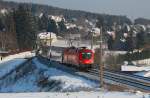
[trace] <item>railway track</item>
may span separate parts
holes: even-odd
[[[113,84],[125,87],[131,89],[129,88],[142,91],[146,92],[150,92],[150,78],[143,77],[135,75],[125,73],[121,72],[112,71],[108,70],[104,70],[104,82],[109,84]],[[74,73],[78,73],[76,74],[80,73],[79,75],[87,78],[91,78],[93,80],[92,76],[93,77],[95,77],[93,78],[99,81],[100,78],[98,77],[100,76],[99,73],[100,73],[99,68],[97,65],[96,67],[92,67],[94,68],[87,70],[89,71],[85,71],[75,68],[77,71]],[[53,62],[55,62],[65,66],[68,67],[68,65],[62,64],[58,61],[54,61],[53,59]],[[71,67],[72,69],[72,66]]]
[[[136,90],[138,90],[146,92],[150,92],[150,78],[139,76],[125,73],[116,71],[113,71],[105,69],[104,72],[104,82],[110,84],[114,84],[125,87],[131,89],[129,88]],[[95,67],[91,69],[89,69],[86,71],[79,69],[75,68],[78,70],[82,73],[88,74],[85,76],[91,75],[98,78],[95,79],[101,79],[99,78],[100,76],[100,72],[99,67]],[[68,68],[68,65],[64,65],[67,66]],[[89,76],[88,78],[90,78]]]
[[[104,82],[107,83],[113,83],[111,84],[115,83],[126,87],[135,89],[136,90],[142,90],[140,91],[150,92],[150,78],[143,77],[129,74],[124,73],[120,72],[116,72],[108,70],[104,70]],[[100,73],[99,75],[100,71],[98,69],[94,68],[89,70],[88,71],[87,73],[91,75],[93,75],[99,77]]]

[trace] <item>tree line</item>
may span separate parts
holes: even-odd
[[[103,14],[99,14],[88,12],[82,11],[78,11],[66,9],[63,9],[55,7],[44,5],[36,4],[22,3],[8,2],[4,1],[0,1],[0,9],[5,8],[10,12],[4,15],[0,15],[0,33],[2,38],[0,40],[5,39],[5,41],[0,41],[0,45],[2,48],[5,47],[8,49],[12,49],[16,48],[17,49],[33,48],[36,42],[36,36],[38,32],[43,31],[54,32],[58,35],[62,35],[62,33],[66,32],[66,28],[63,20],[57,23],[53,20],[48,17],[48,15],[63,15],[66,20],[68,21],[73,18],[75,18],[78,20],[80,20],[80,18],[85,19],[90,19],[88,20],[97,19],[99,20],[97,24],[98,27],[103,26],[103,30],[107,30],[110,27],[115,24],[123,25],[124,24],[132,24],[131,20],[128,17],[124,16],[111,15]],[[137,35],[137,42],[141,44],[136,44],[138,45],[142,45],[145,39],[146,34],[145,36],[144,34],[144,38],[142,33],[139,33],[139,35]],[[130,37],[128,37],[127,42],[126,44],[132,48],[131,41],[135,40]],[[108,38],[110,43],[112,43],[110,47],[114,47],[113,43],[114,41],[111,36]],[[41,12],[43,13],[42,17],[38,17]],[[139,20],[136,20],[136,23],[139,23]],[[116,33],[118,34],[117,36],[121,35],[121,33]],[[119,41],[115,41],[116,42],[114,43],[118,42]],[[142,46],[138,46],[136,47],[140,47]]]
[[[41,17],[37,16],[33,13],[32,12],[32,8],[29,6],[25,6],[27,5],[20,4],[17,9],[15,9],[3,14],[0,14],[0,37],[2,37],[4,38],[1,38],[0,45],[1,49],[7,50],[12,49],[30,49],[34,48],[35,44],[36,44],[36,40],[38,32],[53,32],[57,34],[65,31],[66,29],[65,25],[63,20],[57,23],[53,20],[54,19],[49,18],[47,14],[43,14]]]
[[[143,27],[144,23],[146,23],[145,25],[149,24],[148,23],[148,20],[147,22],[143,22],[147,20],[146,19],[142,19],[140,18],[135,21],[135,24],[129,25],[125,23],[125,25],[121,25],[116,23],[111,25],[107,25],[104,20],[103,17],[99,17],[98,20],[98,21],[96,25],[97,27],[102,28],[103,38],[106,42],[109,50],[115,50],[128,51],[132,51],[136,49],[142,49],[150,45],[150,34],[148,32],[146,27]],[[113,31],[110,33],[114,33],[112,34],[108,34],[107,31]],[[137,25],[139,26],[135,28],[134,25],[136,25],[139,24],[141,25]],[[117,26],[120,26],[120,29],[117,29]]]

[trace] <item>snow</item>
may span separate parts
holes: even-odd
[[[20,58],[26,58],[34,56],[34,53],[31,53],[31,51],[26,51],[28,52],[17,53],[19,54],[10,55],[6,57],[3,58],[0,62],[1,63],[3,63],[13,59]]]
[[[134,93],[126,92],[112,92],[100,89],[99,88],[97,92],[97,88],[99,87],[99,84],[95,83],[94,81],[88,80],[84,78],[79,76],[73,75],[62,70],[57,69],[53,67],[50,66],[53,65],[57,66],[56,63],[52,62],[49,65],[49,67],[45,66],[47,65],[41,64],[36,58],[34,59],[33,60],[33,65],[35,65],[37,67],[32,69],[34,70],[30,72],[26,75],[17,80],[16,81],[16,82],[12,84],[8,84],[7,86],[1,86],[1,92],[16,92],[14,93],[0,93],[0,98],[150,98],[150,94],[146,93],[138,92]],[[48,80],[51,81],[60,81],[60,84],[56,85],[59,86],[59,92],[40,92],[45,90],[37,84],[37,80],[39,76],[40,71],[42,71],[44,76],[44,77],[48,77]],[[1,62],[0,67],[1,71],[0,72],[0,76],[9,70],[14,68],[21,63],[25,61],[25,59],[16,59],[20,56],[14,56],[12,57],[13,59],[12,60],[6,59],[10,61],[5,62]],[[31,93],[22,93],[24,92],[33,92]],[[20,57],[23,57],[22,53]],[[3,73],[2,71],[3,69]]]
[[[46,70],[44,74],[46,77],[50,77],[47,79],[51,81],[53,80],[55,81],[59,81],[62,83],[59,85],[61,89],[60,91],[77,91],[83,89],[88,89],[86,90],[90,89],[88,90],[93,89],[95,89],[99,87],[99,84],[96,83],[92,81],[86,79],[82,77],[76,76],[68,73],[61,70],[55,69],[57,68],[51,68],[53,67],[48,68],[39,62],[38,63],[37,59],[34,59],[33,62],[36,63],[34,64],[38,66],[38,68],[43,68],[41,69]],[[53,64],[53,63],[54,62],[50,63]]]
[[[148,72],[138,72],[134,74],[137,75],[145,77],[150,77],[150,71],[146,71]]]
[[[70,93],[72,92],[68,93],[69,92],[65,93],[55,93],[57,92],[53,93],[48,92],[34,93],[10,93],[12,94],[8,93],[2,93],[0,94],[0,98],[150,98],[150,95],[149,94],[139,93],[131,93],[123,92],[125,93],[121,92],[106,92],[100,91],[102,92],[76,92]]]
[[[24,92],[33,92],[50,91],[55,91],[66,92],[71,91],[69,92],[86,91],[95,91],[99,89],[99,84],[95,82],[84,78],[80,76],[74,75],[71,74],[61,70],[59,70],[53,67],[47,67],[47,65],[44,65],[40,63],[37,59],[36,57],[35,59],[33,59],[30,69],[32,71],[28,71],[28,73],[21,77],[16,79],[11,78],[11,81],[15,81],[13,82],[7,82],[4,84],[0,86],[0,92],[6,93],[11,92],[19,93]],[[49,84],[45,86],[45,84],[43,87],[43,84],[39,84],[39,80],[40,80],[44,77],[48,77],[48,81],[50,84],[49,86]],[[54,82],[52,81],[58,82],[58,86],[54,85],[54,90],[53,87],[51,90],[51,82]],[[8,69],[11,69],[16,67],[12,66],[12,68],[9,66],[8,65]],[[52,65],[57,66],[56,63],[51,62]],[[16,77],[14,75],[16,75],[18,75],[16,74],[12,75],[14,76],[10,76],[12,77]],[[16,62],[11,62],[12,64]],[[57,90],[55,90],[56,87]],[[3,68],[6,69],[7,69],[7,68]],[[2,71],[5,72],[7,71]]]
[[[14,59],[9,61],[1,63],[0,64],[0,78],[7,74],[8,73],[12,70],[13,70],[21,64],[27,60],[24,59]]]
[[[14,70],[27,60],[28,59],[24,59],[24,58],[33,56],[33,53],[29,52],[24,52],[22,53],[21,53],[13,55],[8,56],[4,58],[2,58],[4,59],[0,61],[0,79],[9,73],[13,70]],[[0,85],[3,86],[5,85]],[[1,81],[2,83],[2,80]]]
[[[0,12],[1,14],[5,14],[9,12],[8,11],[7,9],[1,9]]]
[[[121,68],[122,71],[150,71],[150,66],[138,66],[134,65],[136,66],[132,65],[131,66],[129,65],[122,65]]]
[[[39,89],[41,88],[37,86],[36,82],[37,74],[36,73],[32,74],[34,73],[29,73],[29,74],[25,76],[20,79],[17,80],[14,84],[10,84],[6,86],[2,86],[0,92],[6,92],[4,93],[13,92],[33,92],[41,90]]]
[[[0,90],[1,94],[3,91],[3,93],[14,92],[31,92],[40,91],[40,87],[38,87],[37,82],[38,75],[39,75],[37,70],[35,70],[35,66],[34,68],[32,64],[31,64],[26,67],[30,69],[28,69],[24,70],[26,71],[26,75],[25,72],[23,76],[22,74],[19,78],[18,75],[19,77],[19,73],[14,72],[14,75],[13,73],[9,76],[10,78],[2,80],[0,81],[4,83],[1,85],[0,86]],[[18,66],[20,65],[18,64],[22,62],[20,61],[24,62],[26,60],[24,59],[14,59],[5,63],[8,63],[3,65],[6,66],[2,71],[3,71],[3,75],[7,74],[5,73],[8,72],[9,72],[14,69]],[[20,71],[21,72],[22,72],[21,68]],[[15,66],[12,66],[13,65]]]
[[[7,74],[8,73],[12,70],[13,70],[19,66],[21,64],[27,60],[23,58],[34,56],[32,55],[34,54],[29,51],[28,52],[25,52],[13,55],[8,56],[4,58],[2,58],[4,59],[0,61],[0,78]]]

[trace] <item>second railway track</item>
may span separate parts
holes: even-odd
[[[132,89],[139,90],[149,92],[150,92],[150,78],[143,77],[134,75],[128,74],[121,72],[117,72],[108,70],[104,70],[104,75],[103,73],[104,81],[104,82],[109,83],[111,82],[109,81],[116,83],[121,84],[119,85],[125,86],[129,88],[134,88]],[[100,75],[100,71],[97,69],[94,68],[87,71],[89,72],[86,73],[99,77]]]

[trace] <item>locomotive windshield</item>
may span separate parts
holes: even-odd
[[[82,54],[82,58],[85,59],[91,59],[92,54],[89,52],[83,52]]]

